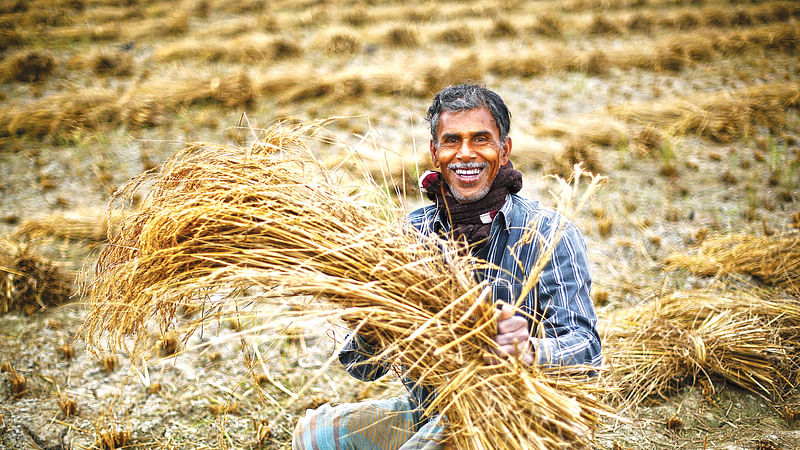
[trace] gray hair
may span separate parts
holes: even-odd
[[[441,112],[458,112],[487,107],[492,115],[499,131],[501,144],[504,143],[510,129],[510,112],[500,96],[496,93],[482,86],[474,84],[461,84],[454,86],[448,86],[443,89],[434,97],[432,105],[428,109],[426,120],[430,123],[431,136],[435,146],[438,146],[437,134]]]

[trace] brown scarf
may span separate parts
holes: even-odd
[[[442,215],[442,219],[451,223],[455,238],[459,240],[465,239],[471,246],[488,238],[491,228],[492,220],[503,205],[508,193],[516,193],[522,188],[522,173],[514,169],[510,160],[506,165],[502,166],[498,172],[487,195],[481,199],[471,203],[459,203],[453,196],[449,187],[440,172],[434,171],[427,171],[421,176],[419,184],[421,189],[431,201],[435,201],[437,208]]]

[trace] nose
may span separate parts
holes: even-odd
[[[475,153],[469,144],[469,139],[464,139],[461,144],[456,154],[456,158],[461,161],[467,161],[475,158]]]

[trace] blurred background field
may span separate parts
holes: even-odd
[[[338,324],[265,321],[270,311],[246,311],[182,342],[153,330],[151,361],[131,361],[126,352],[94,358],[74,336],[85,315],[72,282],[89,254],[119,222],[104,215],[110,194],[133,176],[156,167],[188,142],[203,141],[246,146],[259,137],[259,130],[281,119],[290,123],[335,117],[325,128],[339,140],[316,139],[313,150],[329,167],[341,167],[343,183],[354,183],[365,170],[389,189],[407,194],[409,208],[423,203],[415,189],[417,172],[428,168],[428,130],[423,118],[431,97],[445,85],[469,80],[481,82],[502,95],[512,111],[513,162],[526,175],[522,193],[551,205],[549,173],[568,175],[576,161],[610,180],[576,222],[588,241],[595,282],[593,292],[600,318],[677,290],[737,287],[767,289],[770,295],[799,297],[792,284],[774,286],[758,271],[698,271],[667,265],[669,255],[693,253],[708,237],[738,233],[757,238],[792,235],[800,228],[800,62],[798,55],[800,4],[791,1],[663,0],[470,1],[314,0],[1,0],[0,9],[0,187],[0,273],[3,277],[0,307],[0,446],[9,448],[162,447],[189,448],[287,448],[295,420],[307,407],[399,393],[402,388],[392,379],[370,385],[351,380],[336,362],[325,367],[345,332]],[[703,376],[618,412],[630,421],[610,424],[598,434],[598,446],[605,448],[797,448],[800,401],[796,391],[776,400]],[[259,334],[239,334],[264,323]]]

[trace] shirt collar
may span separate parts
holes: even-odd
[[[509,193],[506,197],[506,201],[500,209],[495,217],[495,221],[499,227],[504,227],[502,228],[507,229],[510,221],[510,217],[512,217],[512,212],[514,199],[513,195]]]

